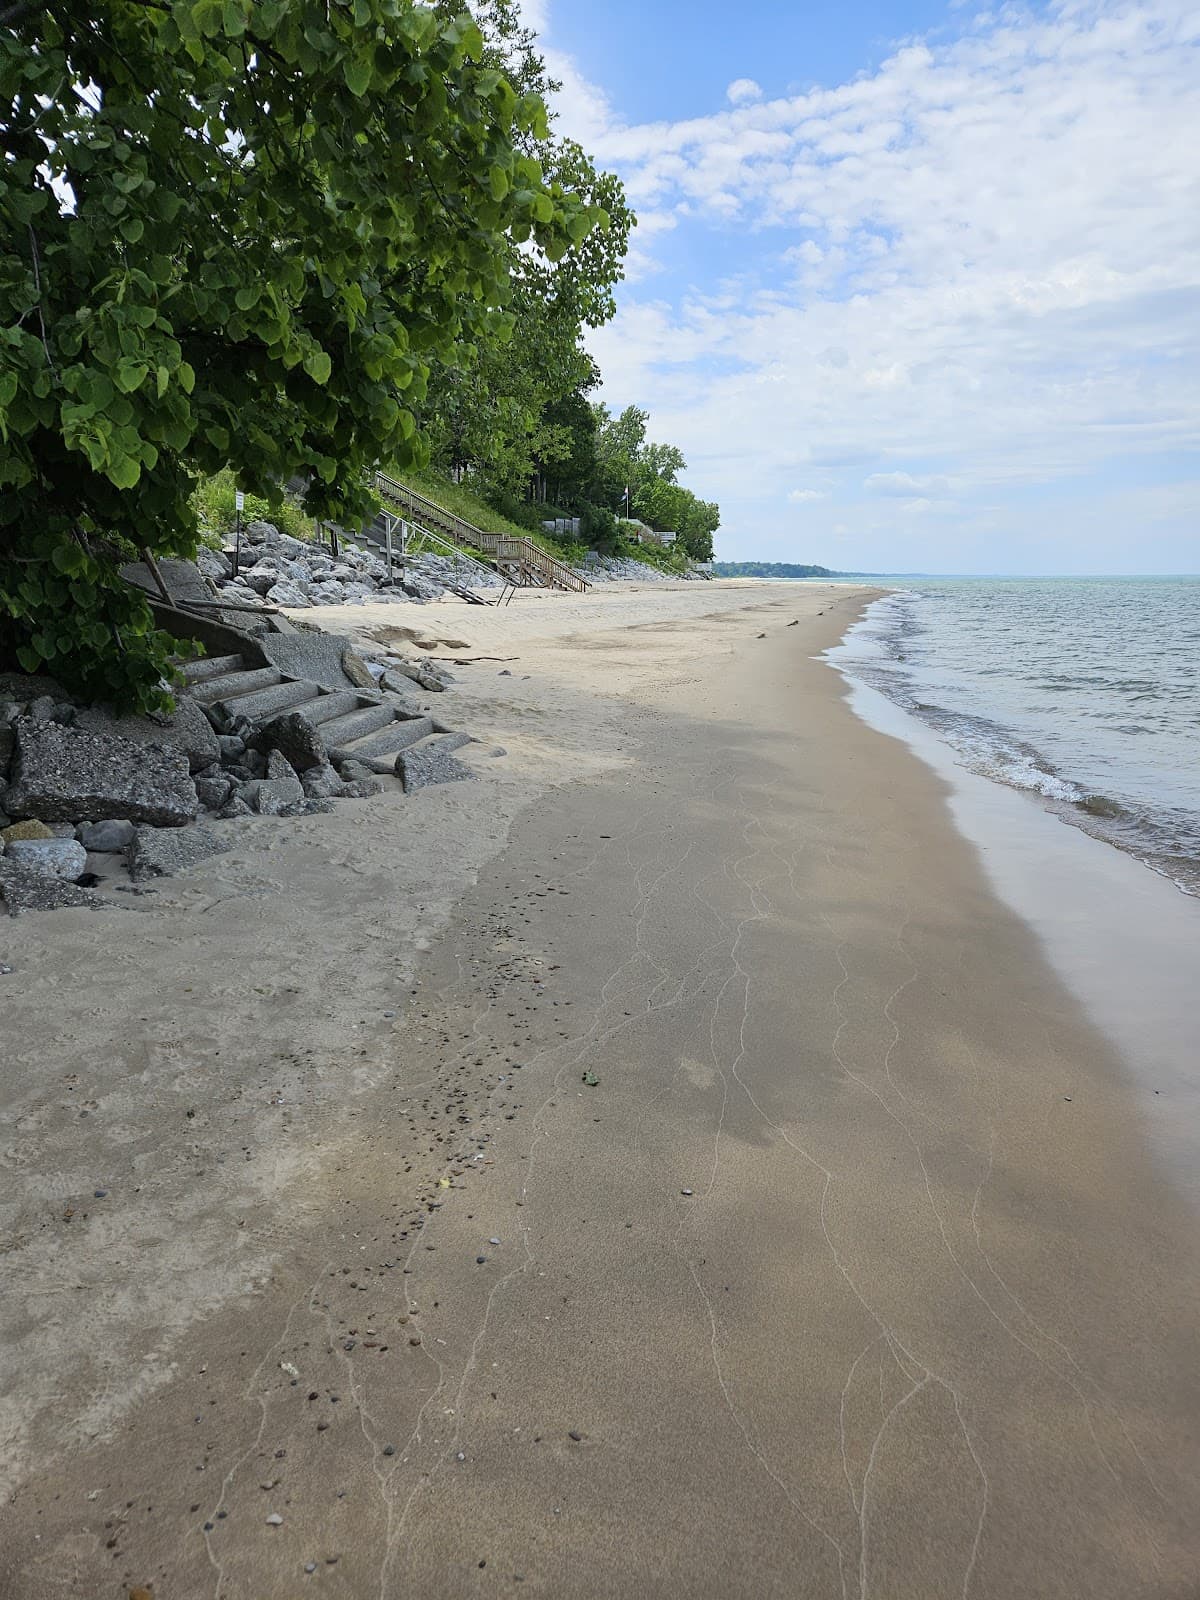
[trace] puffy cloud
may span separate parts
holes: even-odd
[[[730,104],[737,106],[762,99],[763,92],[759,84],[751,78],[739,78],[729,84],[726,91],[726,97]]]
[[[991,541],[985,569],[1006,540],[1091,540],[1100,480],[1117,473],[1149,479],[1200,450],[1200,95],[1200,16],[1176,0],[1066,0],[1036,13],[1007,8],[957,20],[958,35],[904,44],[870,74],[770,101],[739,92],[708,116],[631,126],[600,91],[585,86],[572,113],[586,123],[589,147],[623,175],[636,207],[654,217],[653,231],[638,239],[637,282],[623,294],[618,319],[592,339],[611,400],[649,406],[657,435],[680,443],[692,467],[688,482],[720,503],[747,554],[762,550],[758,495],[784,500],[799,476],[816,467],[837,494],[850,541],[862,539],[862,564],[882,562],[896,531],[885,513],[889,497],[955,511],[965,540]],[[1194,534],[1182,509],[1156,521],[1148,537],[1183,553]],[[1028,494],[1056,482],[1054,515],[1031,519]]]

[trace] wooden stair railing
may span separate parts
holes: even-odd
[[[518,566],[526,585],[553,587],[576,593],[586,593],[592,585],[564,562],[559,561],[528,537],[496,534],[479,529],[405,485],[380,472],[375,475],[374,488],[381,497],[408,512],[410,516],[459,544],[480,550],[502,571],[501,563]]]

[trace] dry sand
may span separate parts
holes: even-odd
[[[518,657],[464,666],[438,710],[482,739],[468,754],[483,781],[237,829],[235,851],[122,910],[29,917],[0,926],[0,988],[4,1281],[0,1597],[121,1596],[144,1584],[158,1600],[467,1595],[1009,1597],[1177,1600],[1200,1593],[1197,1275],[1195,1220],[1147,1158],[1137,1090],[948,823],[942,786],[916,759],[851,716],[838,677],[812,655],[838,637],[866,596],[853,588],[716,585],[518,601],[504,612],[443,605],[419,612],[420,638],[465,641],[434,653]],[[321,620],[364,629],[415,625],[397,608],[353,608]]]

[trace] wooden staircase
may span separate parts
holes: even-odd
[[[462,548],[472,548],[487,557],[490,565],[515,587],[544,587],[579,593],[587,592],[592,584],[566,564],[556,559],[530,538],[490,533],[476,527],[383,473],[377,473],[372,487],[385,503],[398,509],[401,514]]]
[[[454,750],[471,741],[468,735],[451,731],[429,715],[403,709],[397,702],[353,689],[332,690],[307,680],[292,678],[272,667],[249,666],[240,654],[202,658],[181,665],[189,696],[214,712],[216,721],[230,728],[244,719],[257,727],[286,712],[297,711],[319,732],[333,764],[354,759],[378,774],[393,774],[399,753],[413,748]]]

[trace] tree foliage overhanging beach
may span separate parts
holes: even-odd
[[[588,531],[613,534],[618,497],[702,555],[717,515],[674,482],[680,465],[634,452],[604,449],[606,418],[586,398],[598,379],[583,346],[583,332],[610,317],[632,220],[619,181],[552,129],[544,98],[554,87],[510,0],[484,0],[476,19],[456,5],[418,6],[407,0],[104,0],[84,11],[65,0],[39,7],[17,0],[0,16],[0,212],[6,228],[0,259],[0,652],[29,671],[50,671],[84,693],[146,708],[164,702],[172,642],[156,631],[144,599],[119,580],[119,566],[140,551],[185,556],[196,548],[196,483],[229,467],[243,487],[270,500],[300,477],[309,514],[354,522],[370,515],[373,468],[470,470],[495,503],[549,500],[592,515]]]

